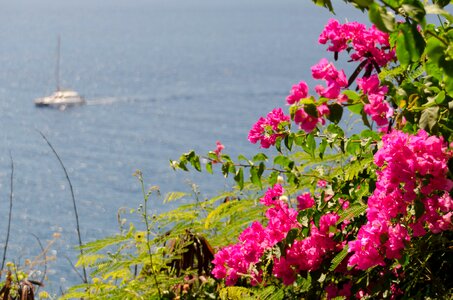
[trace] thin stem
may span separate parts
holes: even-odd
[[[71,267],[78,276],[83,280],[85,279],[83,277],[77,269],[74,264],[68,256],[64,256],[66,260],[67,260]]]
[[[55,155],[59,162],[64,172],[69,185],[72,199],[74,212],[76,221],[76,229],[78,237],[81,258],[82,257],[84,256],[82,245],[83,245],[81,237],[78,214],[75,197],[72,184],[69,177],[68,173],[60,157],[52,145],[46,137],[41,131],[38,131],[51,149]],[[86,269],[84,265],[82,266],[83,272],[83,282],[88,284]]]
[[[136,175],[140,182],[144,200],[144,204],[143,211],[142,215],[145,221],[146,228],[147,246],[150,262],[150,269],[158,291],[159,298],[161,298],[161,292],[159,287],[159,283],[157,279],[156,273],[154,269],[152,253],[150,243],[150,229],[147,212],[147,205],[149,197],[149,193],[148,195],[145,190],[143,177],[141,171],[136,171]]]
[[[43,283],[47,274],[47,260],[46,253],[47,251],[43,246],[41,242],[41,241],[38,236],[32,233],[30,233],[34,236],[38,243],[41,250],[41,252],[44,258],[44,271],[42,276],[40,282]],[[37,292],[38,292],[40,287],[38,284],[38,287],[36,291]]]
[[[11,170],[10,183],[10,196],[9,198],[10,202],[8,219],[8,223],[6,239],[5,243],[3,256],[2,263],[0,271],[2,271],[4,268],[9,239],[11,226],[12,213],[13,197],[13,188],[14,168],[14,162],[10,151]]]

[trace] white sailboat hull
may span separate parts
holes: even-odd
[[[57,91],[51,95],[46,97],[38,98],[34,100],[35,105],[39,107],[48,107],[65,108],[71,106],[76,106],[85,104],[86,100],[76,92],[71,90],[61,90]]]

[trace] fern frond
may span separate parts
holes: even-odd
[[[253,291],[250,289],[244,287],[234,286],[229,286],[224,288],[223,288],[219,291],[219,295],[220,299],[225,300],[241,300],[245,298],[246,297],[250,297],[253,295]]]
[[[281,300],[285,298],[284,290],[275,286],[269,286],[256,293],[256,298],[262,300]]]
[[[415,70],[409,73],[408,78],[411,81],[415,81],[418,77],[422,76],[425,72],[425,70],[424,66],[420,64]]]
[[[387,80],[392,80],[399,76],[403,75],[406,71],[406,67],[400,65],[396,67],[391,69],[382,69],[378,76],[379,76],[380,81]]]
[[[168,193],[167,193],[163,201],[163,203],[166,203],[178,200],[184,197],[189,196],[190,196],[190,194],[183,192],[170,192]]]
[[[348,245],[346,244],[344,248],[332,259],[331,265],[329,269],[330,271],[334,271],[341,263],[346,257],[348,253]]]
[[[367,205],[359,203],[352,205],[351,207],[339,214],[340,217],[336,224],[338,224],[342,222],[346,219],[351,219],[357,217],[365,212],[366,212],[367,206]]]
[[[86,243],[83,247],[85,254],[94,253],[94,252],[98,252],[101,250],[110,246],[117,245],[121,244],[128,241],[132,235],[128,234],[126,235],[116,235],[97,240],[90,242]]]

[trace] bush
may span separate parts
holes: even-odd
[[[369,13],[372,28],[356,22],[342,24],[332,18],[318,39],[336,59],[346,59],[357,67],[349,77],[326,58],[312,67],[312,77],[323,82],[312,89],[303,81],[293,86],[286,100],[289,113],[278,107],[258,120],[250,131],[248,139],[262,148],[276,148],[276,155],[260,152],[250,158],[241,155],[235,160],[223,152],[224,146],[218,141],[216,149],[203,156],[191,151],[170,163],[173,168],[188,171],[190,166],[199,172],[204,168],[211,174],[217,166],[225,176],[232,176],[236,184],[232,191],[211,199],[200,200],[196,187],[193,192],[195,203],[182,205],[175,210],[155,216],[148,215],[148,200],[155,190],[145,191],[142,176],[138,174],[144,193],[144,204],[139,211],[146,229],[140,232],[132,225],[118,235],[87,244],[78,264],[92,268],[92,283],[75,287],[64,297],[109,298],[208,298],[237,299],[246,297],[263,299],[304,298],[311,299],[330,298],[445,298],[452,293],[452,238],[453,104],[453,18],[446,9],[450,1],[434,1],[430,4],[416,0],[380,1],[348,0],[351,4]],[[364,124],[354,133],[345,132],[341,122],[346,109]],[[170,193],[163,202],[188,197],[185,193]],[[427,21],[426,14],[438,15],[439,27]],[[331,0],[313,1],[332,10]]]

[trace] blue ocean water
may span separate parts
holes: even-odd
[[[228,186],[230,182],[219,175],[174,172],[169,166],[169,159],[177,159],[181,153],[194,149],[201,153],[215,149],[215,141],[220,140],[226,147],[225,151],[234,157],[241,153],[250,154],[258,148],[247,141],[248,130],[257,119],[276,107],[284,107],[284,100],[292,85],[303,79],[310,83],[310,67],[329,54],[316,41],[331,13],[304,0],[133,0],[98,1],[16,0],[1,4],[0,14],[0,210],[3,216],[0,220],[0,249],[5,245],[10,187],[10,152],[15,164],[13,218],[7,258],[20,263],[25,258],[40,253],[34,234],[45,243],[57,231],[63,236],[52,249],[58,259],[49,265],[52,288],[57,289],[80,281],[65,257],[75,261],[77,240],[70,191],[61,167],[38,131],[43,132],[57,150],[69,173],[76,194],[83,241],[87,241],[117,232],[117,210],[121,207],[137,208],[141,200],[140,186],[132,175],[136,169],[142,170],[147,185],[158,185],[164,194],[170,191],[190,191],[187,179],[199,184],[202,194],[209,195]],[[57,36],[61,36],[61,86],[77,90],[87,98],[88,105],[62,111],[34,107],[32,99],[50,94],[55,88],[55,59]],[[338,2],[336,19],[365,22],[366,16]],[[155,201],[152,210],[157,211],[168,209]]]

